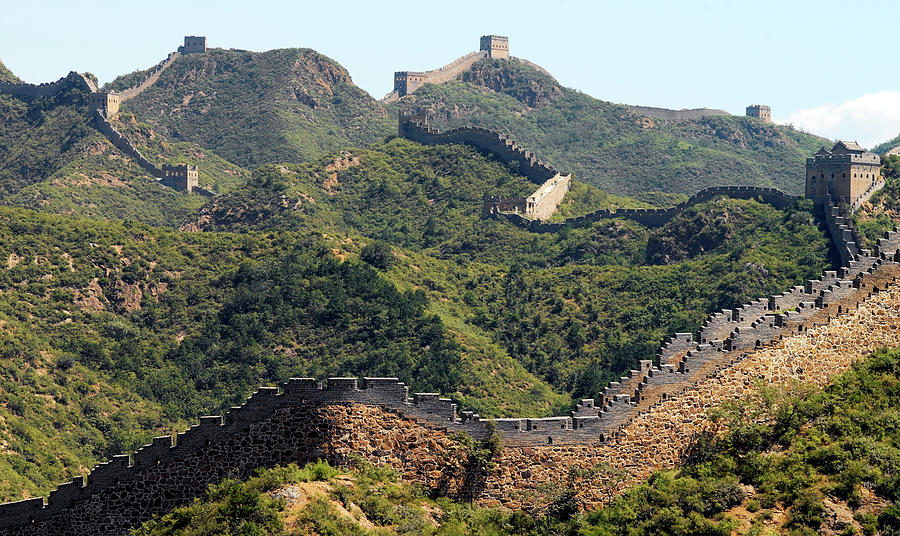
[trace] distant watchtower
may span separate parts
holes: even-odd
[[[184,36],[184,44],[182,48],[182,54],[201,53],[206,53],[206,36]]]
[[[751,105],[746,108],[746,116],[761,120],[766,123],[771,123],[771,108],[767,105]]]
[[[107,118],[112,118],[118,113],[121,100],[119,95],[113,93],[99,92],[92,92],[89,97],[89,111],[99,111]]]
[[[198,186],[199,176],[198,166],[185,164],[175,165],[164,164],[162,168],[164,175],[161,182],[165,185],[180,191],[192,192],[193,189]]]
[[[489,58],[510,58],[508,37],[495,35],[485,35],[480,38],[480,51],[486,51]]]
[[[394,72],[394,89],[401,97],[411,93],[426,83],[427,79],[427,75],[423,72],[403,71]]]

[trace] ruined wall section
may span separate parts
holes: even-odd
[[[568,226],[578,227],[585,226],[597,221],[620,218],[636,222],[648,227],[659,227],[664,225],[675,216],[691,206],[723,196],[741,199],[752,199],[769,204],[779,209],[787,207],[799,198],[774,188],[746,186],[717,186],[703,189],[692,196],[687,200],[672,207],[660,209],[603,209],[581,216],[567,219],[561,222],[550,223],[519,217],[498,211],[491,213],[494,217],[506,220],[513,224],[530,231],[542,233],[557,232]]]

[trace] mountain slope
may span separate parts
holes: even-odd
[[[618,195],[635,195],[654,190],[686,194],[714,185],[748,185],[773,186],[795,194],[802,189],[804,159],[828,141],[787,127],[768,124],[742,117],[714,116],[682,121],[669,121],[644,117],[629,107],[602,101],[577,91],[562,87],[550,77],[514,59],[506,60],[486,59],[477,63],[456,82],[439,85],[427,85],[398,102],[399,109],[408,112],[428,111],[432,125],[441,128],[465,125],[478,125],[503,131],[556,167],[574,172],[583,181]]]
[[[354,85],[345,69],[333,61],[309,49],[282,49],[260,53],[241,51],[210,49],[206,53],[183,56],[167,69],[153,86],[125,104],[125,108],[151,124],[155,130],[171,140],[194,142],[244,166],[251,166],[278,161],[299,161],[318,156],[346,145],[366,144],[392,133],[394,127],[383,107],[364,91]],[[121,90],[142,79],[147,72],[138,72],[115,79],[106,89]]]

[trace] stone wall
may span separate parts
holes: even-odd
[[[477,127],[461,127],[441,132],[428,126],[423,115],[406,115],[401,113],[399,120],[398,135],[425,144],[461,143],[472,145],[497,157],[503,162],[517,166],[519,173],[541,185],[526,199],[495,196],[485,196],[482,210],[484,217],[509,212],[517,215],[524,201],[524,221],[540,221],[550,217],[562,201],[570,186],[571,175],[561,173],[537,158],[533,153],[520,147],[517,143],[498,131]]]
[[[55,82],[36,85],[32,84],[20,84],[0,81],[0,93],[8,94],[18,98],[29,99],[42,98],[53,95],[68,87],[80,87],[90,93],[98,91],[98,88],[91,78],[84,74],[80,74],[72,71],[65,77]]]
[[[800,198],[773,188],[745,186],[717,186],[703,189],[687,200],[672,207],[661,209],[603,209],[581,216],[567,219],[561,222],[551,223],[528,219],[517,215],[511,215],[497,211],[492,213],[494,217],[505,219],[511,223],[533,232],[557,232],[567,226],[584,226],[596,221],[619,218],[631,220],[649,227],[657,227],[661,226],[690,206],[724,196],[741,199],[752,199],[773,205],[781,210]]]
[[[128,528],[152,515],[185,503],[225,476],[245,477],[258,467],[323,458],[337,464],[346,463],[353,452],[377,464],[392,466],[406,479],[459,498],[475,498],[480,504],[532,509],[544,507],[540,491],[545,485],[565,485],[569,468],[608,463],[627,472],[626,482],[613,490],[601,481],[575,487],[587,506],[600,506],[625,485],[638,482],[656,470],[676,467],[690,451],[697,433],[713,428],[705,412],[719,403],[750,393],[756,381],[784,382],[791,378],[821,384],[879,346],[900,343],[900,264],[883,258],[858,275],[852,286],[832,286],[822,292],[815,314],[800,322],[770,322],[766,329],[781,328],[773,344],[736,353],[713,343],[691,346],[685,333],[677,337],[687,354],[676,371],[671,363],[656,367],[648,360],[620,382],[610,385],[600,407],[585,399],[570,417],[495,419],[505,447],[491,475],[472,472],[466,452],[448,433],[462,430],[484,439],[486,422],[468,412],[458,417],[453,402],[427,392],[408,397],[408,388],[393,378],[331,378],[324,384],[313,379],[293,379],[278,388],[262,388],[242,406],[221,417],[207,417],[175,439],[161,436],[131,456],[118,456],[51,493],[46,503],[40,498],[0,505],[0,535],[125,534]]]
[[[526,215],[532,218],[543,220],[548,219],[556,210],[568,191],[571,179],[571,175],[564,175],[558,174],[546,181],[531,195],[527,199]]]
[[[556,176],[559,172],[539,159],[531,152],[521,147],[514,141],[501,132],[479,127],[460,127],[441,132],[425,124],[420,116],[400,115],[398,134],[402,137],[424,144],[432,145],[457,143],[462,144],[468,144],[495,155],[503,162],[517,166],[519,173],[538,184],[542,184],[546,181]]]
[[[135,97],[157,82],[161,74],[167,69],[181,56],[180,52],[176,51],[169,54],[166,59],[159,64],[137,85],[127,89],[119,93],[122,102]]]
[[[400,71],[394,73],[394,90],[382,99],[386,102],[394,102],[401,97],[413,92],[426,83],[438,84],[447,82],[454,79],[467,70],[477,61],[488,56],[488,52],[481,51],[466,54],[452,62],[437,69],[422,72]],[[411,73],[416,78],[413,84],[408,84],[408,77]],[[405,77],[398,75],[405,74]]]

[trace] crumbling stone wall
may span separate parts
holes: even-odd
[[[725,196],[740,199],[754,199],[782,209],[800,198],[774,188],[745,186],[717,186],[706,188],[698,192],[685,201],[669,208],[657,209],[603,209],[581,216],[567,219],[561,222],[552,223],[528,219],[516,214],[511,214],[498,211],[490,213],[495,217],[504,219],[518,226],[533,232],[557,232],[568,226],[579,227],[598,221],[618,218],[627,219],[649,227],[660,227],[687,208],[696,204],[708,201],[720,196]]]

